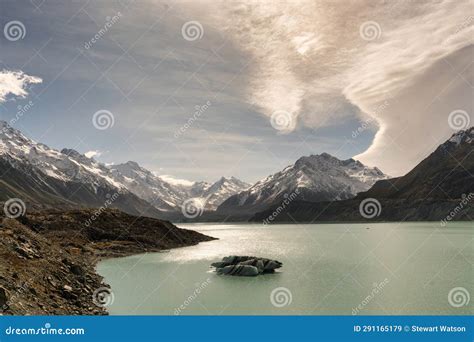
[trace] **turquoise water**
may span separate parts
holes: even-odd
[[[453,223],[444,229],[436,222],[431,223],[326,224],[265,226],[248,224],[178,224],[183,228],[193,229],[220,239],[194,246],[172,250],[167,253],[151,253],[102,261],[97,267],[98,271],[112,287],[114,302],[107,308],[111,314],[181,315],[204,314],[223,315],[238,314],[252,315],[275,314],[313,315],[352,314],[368,315],[377,314],[439,314],[456,315],[473,313],[474,273],[473,222]],[[277,259],[284,264],[278,273],[249,278],[218,276],[209,267],[210,263],[228,255],[253,255]]]

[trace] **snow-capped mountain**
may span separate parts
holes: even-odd
[[[439,221],[442,227],[449,221],[471,221],[474,216],[474,201],[472,200],[474,192],[474,127],[457,132],[439,146],[410,171],[403,176],[377,181],[368,191],[359,193],[355,198],[331,203],[325,202],[293,201],[276,215],[271,222],[345,222],[351,222],[371,220],[388,221]],[[368,217],[361,214],[359,205],[366,199],[371,199],[368,203],[375,203],[373,199],[377,200],[379,206],[377,216]],[[261,212],[255,214],[251,221],[261,221],[267,220],[275,211],[278,205],[275,205]]]
[[[411,200],[428,199],[452,199],[461,198],[463,194],[468,194],[474,191],[474,180],[472,176],[474,173],[474,155],[473,151],[474,139],[474,126],[465,130],[462,130],[455,133],[407,174],[401,177],[393,178],[386,181],[377,182],[370,190],[365,193],[361,193],[358,197],[368,197]]]
[[[250,185],[233,177],[229,178],[223,177],[215,183],[201,182],[184,182],[172,184],[164,178],[142,167],[135,162],[130,161],[126,163],[110,166],[114,180],[125,186],[129,191],[146,200],[160,210],[179,210],[184,202],[191,198],[200,199],[205,205],[205,210],[214,210],[225,200],[229,197],[242,191],[250,187]]]
[[[240,180],[234,177],[227,178],[223,177],[212,184],[207,184],[208,186],[203,187],[200,189],[202,192],[198,197],[205,199],[205,209],[211,210],[215,210],[218,206],[231,196],[239,193],[248,189],[251,185]],[[196,187],[192,192],[196,193]]]
[[[132,214],[160,217],[160,212],[144,200],[131,193],[126,187],[114,180],[110,171],[106,166],[71,149],[56,150],[26,137],[20,131],[13,128],[4,121],[0,121],[0,171],[2,175],[2,181],[0,185],[0,200],[7,200],[12,197],[16,197],[35,207],[75,207],[79,206],[92,207],[99,207],[104,205],[109,198],[114,197],[111,206]]]
[[[50,202],[44,197],[47,197],[57,205],[69,205],[100,206],[114,193],[120,193],[120,199],[113,205],[132,214],[140,214],[146,209],[153,216],[169,211],[179,211],[183,202],[190,198],[198,198],[204,201],[206,210],[213,210],[227,198],[248,188],[250,185],[235,178],[222,178],[215,183],[199,182],[185,182],[173,184],[132,161],[120,165],[107,166],[72,149],[55,150],[26,137],[18,130],[11,127],[5,121],[0,121],[0,157],[4,183],[8,183],[9,171],[14,170],[16,179],[10,178],[11,183],[4,193],[10,193],[3,199],[7,199],[15,192],[15,184],[23,184],[25,189],[16,189],[17,194],[22,193],[22,197],[35,197],[26,194],[32,190],[27,187],[34,187],[41,196],[32,201],[45,206]]]
[[[63,149],[61,152],[50,148],[44,144],[38,143],[26,137],[19,131],[11,127],[3,121],[0,121],[0,156],[9,158],[13,161],[22,162],[26,162],[39,169],[48,176],[52,177],[65,182],[70,181],[77,181],[83,183],[90,183],[93,187],[105,186],[109,186],[121,189],[125,188],[113,180],[108,169],[103,165],[78,153],[77,151],[69,149]]]
[[[375,167],[368,167],[353,159],[341,160],[326,153],[318,155],[305,156],[299,159],[292,165],[258,182],[247,190],[229,198],[219,206],[218,211],[223,212],[230,212],[243,209],[254,211],[279,203],[293,193],[297,195],[298,200],[316,201],[328,201],[348,199],[353,197],[358,193],[367,190],[377,181],[388,177]]]
[[[114,180],[125,186],[128,190],[147,201],[157,208],[166,211],[173,210],[182,203],[183,199],[186,199],[187,194],[178,187],[163,180],[150,171],[142,167],[138,163],[131,161],[126,162],[126,163],[108,166]]]

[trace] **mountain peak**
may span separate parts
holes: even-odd
[[[127,161],[127,162],[123,164],[126,165],[134,169],[141,169],[141,167],[137,162],[133,161]]]
[[[448,143],[454,143],[457,145],[464,143],[468,143],[471,144],[474,140],[474,126],[465,130],[461,130],[457,132],[455,132],[447,142]]]
[[[81,154],[76,150],[74,149],[64,148],[60,151],[63,155],[64,154],[71,157],[75,157],[82,156],[82,154]]]

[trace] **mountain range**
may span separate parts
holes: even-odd
[[[218,207],[217,212],[230,215],[240,212],[252,213],[282,202],[286,198],[292,194],[297,194],[298,199],[312,202],[345,200],[354,197],[357,193],[368,190],[376,181],[389,178],[376,167],[368,167],[353,159],[341,160],[326,153],[302,157],[293,164],[278,172],[258,182],[247,190],[231,196]]]
[[[278,221],[349,220],[359,220],[358,203],[367,198],[375,198],[387,206],[378,219],[405,219],[404,215],[413,219],[436,219],[446,213],[453,203],[473,191],[474,157],[472,146],[474,138],[473,127],[455,134],[405,176],[391,178],[375,167],[369,167],[354,159],[341,160],[326,153],[301,157],[293,164],[251,185],[234,177],[223,177],[214,183],[202,182],[176,181],[146,169],[133,161],[112,165],[105,165],[72,149],[56,150],[30,139],[4,122],[0,120],[0,201],[6,201],[11,198],[20,198],[30,209],[74,209],[80,207],[109,207],[118,209],[130,214],[180,221],[190,221],[182,211],[183,205],[190,199],[197,199],[202,208],[197,208],[199,215],[193,215],[192,221],[232,220],[236,221],[261,220],[274,212],[284,203],[284,211],[274,220]]]
[[[107,166],[72,149],[56,150],[28,138],[18,130],[10,126],[5,121],[0,121],[0,200],[5,201],[11,198],[20,198],[32,209],[56,208],[69,209],[79,207],[101,207],[108,202],[110,206],[130,214],[164,218],[179,211],[183,202],[190,198],[206,198],[206,210],[213,210],[228,197],[243,190],[247,189],[250,185],[233,177],[227,178],[223,177],[214,183],[200,182],[185,184],[172,184],[164,180],[159,176],[131,161],[123,164]]]
[[[451,220],[474,220],[474,126],[466,130],[458,131],[404,176],[400,177],[379,180],[367,191],[359,193],[355,198],[341,201],[325,202],[312,202],[298,199],[289,203],[275,215],[278,206],[274,206],[255,214],[251,221],[264,221],[272,215],[272,222],[295,222],[344,221],[364,221],[368,219],[381,221],[440,220],[445,222]],[[364,203],[371,205],[370,212],[364,214]]]

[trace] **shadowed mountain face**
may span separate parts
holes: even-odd
[[[65,149],[61,151],[54,150],[43,144],[38,143],[26,137],[19,131],[9,126],[4,122],[0,122],[0,200],[5,201],[11,198],[18,198],[25,202],[28,209],[94,207],[109,206],[133,215],[143,215],[153,217],[162,217],[161,212],[142,199],[133,194],[112,179],[109,170],[103,165],[78,153],[77,151]]]
[[[376,198],[397,199],[459,199],[462,195],[474,191],[474,127],[465,131],[461,131],[455,134],[447,141],[441,145],[432,153],[405,176],[377,182],[369,191],[359,194],[358,198],[372,197]]]
[[[353,199],[343,201],[314,203],[306,201],[293,201],[275,215],[278,205],[254,215],[252,221],[263,221],[271,216],[276,216],[270,221],[287,222],[350,221],[364,221],[368,219],[360,213],[360,207],[362,200],[376,199],[380,204],[377,214],[372,220],[398,221],[421,220],[443,220],[451,215],[453,220],[474,220],[474,128],[456,133],[447,141],[440,146],[405,176],[376,182],[372,188],[365,192],[360,193]]]
[[[198,182],[187,184],[171,184],[133,161],[109,167],[72,149],[54,150],[45,145],[31,140],[5,122],[0,121],[0,201],[5,201],[11,198],[18,198],[25,202],[29,209],[93,207],[105,206],[118,209],[133,215],[141,215],[158,218],[167,218],[175,216],[180,212],[182,203],[191,198],[201,198],[206,200],[206,210],[213,210],[228,197],[251,186],[235,178],[222,178],[214,183]]]
[[[298,159],[295,164],[258,182],[247,190],[229,198],[218,208],[217,213],[233,213],[245,211],[250,213],[265,209],[281,202],[293,194],[299,200],[304,200],[313,202],[342,200],[354,197],[357,193],[367,190],[378,180],[388,178],[379,169],[368,167],[353,159],[340,160],[326,153],[319,155],[312,155]]]

